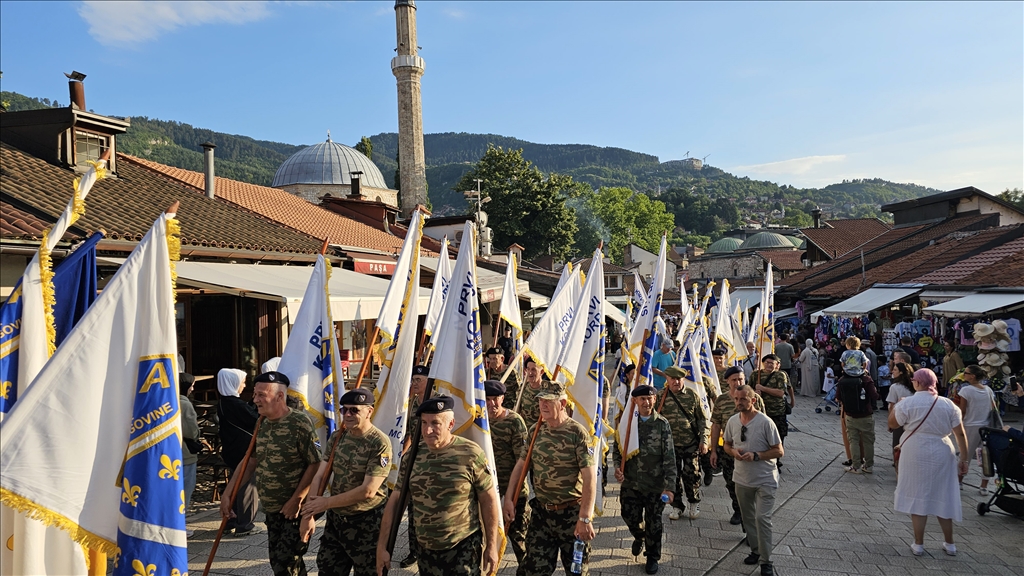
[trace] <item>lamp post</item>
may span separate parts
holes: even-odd
[[[481,189],[482,179],[475,179],[478,188],[474,191],[467,191],[463,192],[464,196],[467,200],[471,200],[475,199],[477,204],[476,209],[476,227],[481,240],[478,244],[478,255],[483,256],[489,256],[489,250],[484,251],[484,244],[485,230],[490,230],[484,226],[487,224],[483,220],[482,205],[491,201],[490,197],[483,198]],[[490,238],[486,237],[486,242],[490,243]]]

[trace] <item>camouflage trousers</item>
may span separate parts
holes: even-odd
[[[299,531],[300,517],[293,520],[286,519],[282,513],[272,513],[266,512],[265,518],[268,534],[268,544],[270,564],[275,576],[303,576],[307,574],[303,556],[308,549],[308,543],[302,541]]]
[[[420,547],[417,565],[420,576],[480,576],[481,569],[483,542],[480,530],[467,537],[451,548],[446,550],[432,550]]]
[[[320,574],[324,576],[348,576],[354,569],[354,576],[374,576],[376,572],[376,547],[384,506],[382,505],[372,510],[348,516],[328,512],[325,528],[321,537],[317,560],[317,566]]]
[[[409,557],[416,558],[419,556],[420,548],[419,544],[416,538],[416,533],[415,526],[413,521],[412,500],[410,497],[407,508],[408,533],[409,547]]]
[[[526,553],[526,542],[529,524],[532,514],[531,510],[527,505],[527,499],[525,495],[521,495],[517,501],[515,517],[512,523],[506,526],[506,534],[508,543],[515,555],[518,563],[522,563]]]
[[[701,499],[701,478],[699,457],[696,450],[689,450],[677,447],[675,451],[676,456],[677,476],[675,494],[672,506],[680,510],[685,510],[685,504],[682,497],[685,493],[687,503],[699,503]]]
[[[735,483],[733,481],[733,474],[735,466],[734,458],[726,454],[723,448],[718,447],[718,463],[723,472],[723,476],[731,501],[734,513],[739,514],[740,510],[738,501],[736,495]]]
[[[548,576],[553,575],[560,555],[563,568],[567,574],[572,563],[575,538],[574,534],[580,511],[579,504],[557,511],[544,510],[536,499],[530,501],[532,512],[526,542],[526,556],[517,569],[516,576]],[[588,564],[591,551],[591,543],[587,542],[585,547],[582,576],[589,575]]]
[[[663,527],[662,512],[666,504],[660,500],[661,493],[646,493],[626,488],[622,488],[620,494],[621,515],[634,539],[643,539],[645,543],[645,556],[656,561],[661,559]]]

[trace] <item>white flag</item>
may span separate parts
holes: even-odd
[[[533,329],[524,345],[525,352],[543,371],[548,379],[552,377],[573,318],[582,288],[579,274],[571,274],[562,288],[553,297],[545,314]]]
[[[716,342],[722,345],[726,352],[726,365],[731,367],[747,357],[746,347],[741,334],[736,325],[733,315],[728,280],[724,279],[722,283],[718,305],[718,313],[714,330]]]
[[[321,447],[336,429],[336,419],[334,400],[336,391],[343,393],[337,379],[336,360],[338,356],[338,347],[331,313],[328,286],[330,275],[330,266],[320,254],[315,264],[300,307],[277,369],[290,379],[288,394],[301,400],[308,414],[312,417]]]
[[[760,357],[775,353],[774,306],[774,294],[772,266],[769,260],[766,272],[765,279],[765,284],[760,307],[761,315],[758,325],[757,342],[754,346],[761,346]]]
[[[396,272],[392,277],[382,303],[376,322],[376,326],[379,330],[380,342],[377,347],[377,352],[381,357],[385,357],[385,349],[392,344],[397,334],[402,305],[410,277],[411,268],[409,264],[414,252],[418,257],[422,233],[423,215],[418,209],[413,212],[400,255],[395,268]]]
[[[174,289],[171,258],[179,250],[173,213],[159,218],[26,391],[0,428],[0,499],[9,506],[68,532],[79,543],[113,556],[119,574],[133,569],[152,574],[184,573],[189,569],[186,542],[179,401],[177,381]]]
[[[573,267],[571,262],[566,262],[561,273],[560,277],[552,296],[552,301],[556,298],[560,292],[568,282],[573,275]]]
[[[434,348],[436,344],[436,335],[438,322],[441,316],[448,292],[451,276],[451,266],[449,254],[449,243],[446,236],[442,244],[430,298],[424,321],[424,332],[429,339],[429,347]]]
[[[700,348],[702,344],[702,336],[698,327],[691,335],[679,353],[679,367],[684,373],[683,382],[684,386],[691,389],[696,393],[706,420],[711,418],[711,410],[706,388],[703,381],[705,375],[700,362]]]

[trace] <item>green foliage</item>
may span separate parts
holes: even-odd
[[[709,247],[713,241],[711,237],[709,236],[693,234],[684,234],[682,235],[675,235],[670,238],[670,243],[675,246],[680,246],[691,245],[705,249]]]
[[[41,99],[22,95],[16,92],[2,91],[0,94],[0,102],[6,111],[13,112],[59,107],[59,102],[55,99],[52,101],[46,98]]]
[[[800,228],[805,228],[813,226],[813,217],[806,212],[798,208],[793,207],[786,210],[786,216],[779,222],[784,225]]]
[[[686,232],[709,236],[738,225],[741,217],[734,201],[727,197],[712,198],[704,194],[695,194],[689,190],[673,188],[664,192],[657,198],[663,201],[668,208],[675,216],[675,225]]]
[[[588,191],[583,194],[582,210],[577,208],[577,225],[581,228],[576,240],[577,253],[587,254],[596,247],[595,232],[605,241],[605,251],[615,263],[621,263],[626,245],[631,242],[653,253],[659,252],[662,234],[674,230],[674,215],[666,211],[664,203],[625,187],[600,188],[597,192]],[[598,222],[601,227],[594,227]],[[589,225],[593,230],[586,230]]]
[[[1008,188],[999,194],[998,193],[998,198],[1013,205],[1018,209],[1024,211],[1024,192],[1019,188],[1010,189]]]
[[[354,148],[365,156],[372,161],[373,157],[373,144],[371,140],[367,137],[363,136],[360,141],[360,142],[356,144]]]
[[[455,190],[477,190],[475,179],[482,179],[481,188],[483,196],[492,198],[485,208],[490,217],[488,225],[494,230],[494,244],[501,249],[516,242],[526,247],[525,257],[529,258],[549,252],[563,259],[569,256],[577,228],[573,211],[566,205],[567,199],[579,195],[580,189],[570,176],[550,174],[546,179],[541,171],[524,159],[522,150],[508,150],[490,145],[481,159],[456,183]]]

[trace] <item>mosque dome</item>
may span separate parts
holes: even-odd
[[[794,248],[793,244],[784,236],[780,234],[772,232],[760,232],[749,237],[739,246],[738,250],[757,250],[787,248],[790,249]]]
[[[723,237],[709,246],[705,253],[712,254],[730,253],[740,247],[742,243],[738,238],[730,237]]]
[[[361,171],[360,186],[384,189],[389,189],[381,172],[372,161],[356,149],[331,141],[329,134],[326,141],[306,148],[294,154],[278,167],[271,187],[279,188],[296,184],[329,185],[351,185],[350,172]]]
[[[788,235],[783,236],[795,247],[799,248],[804,241],[796,236]]]

